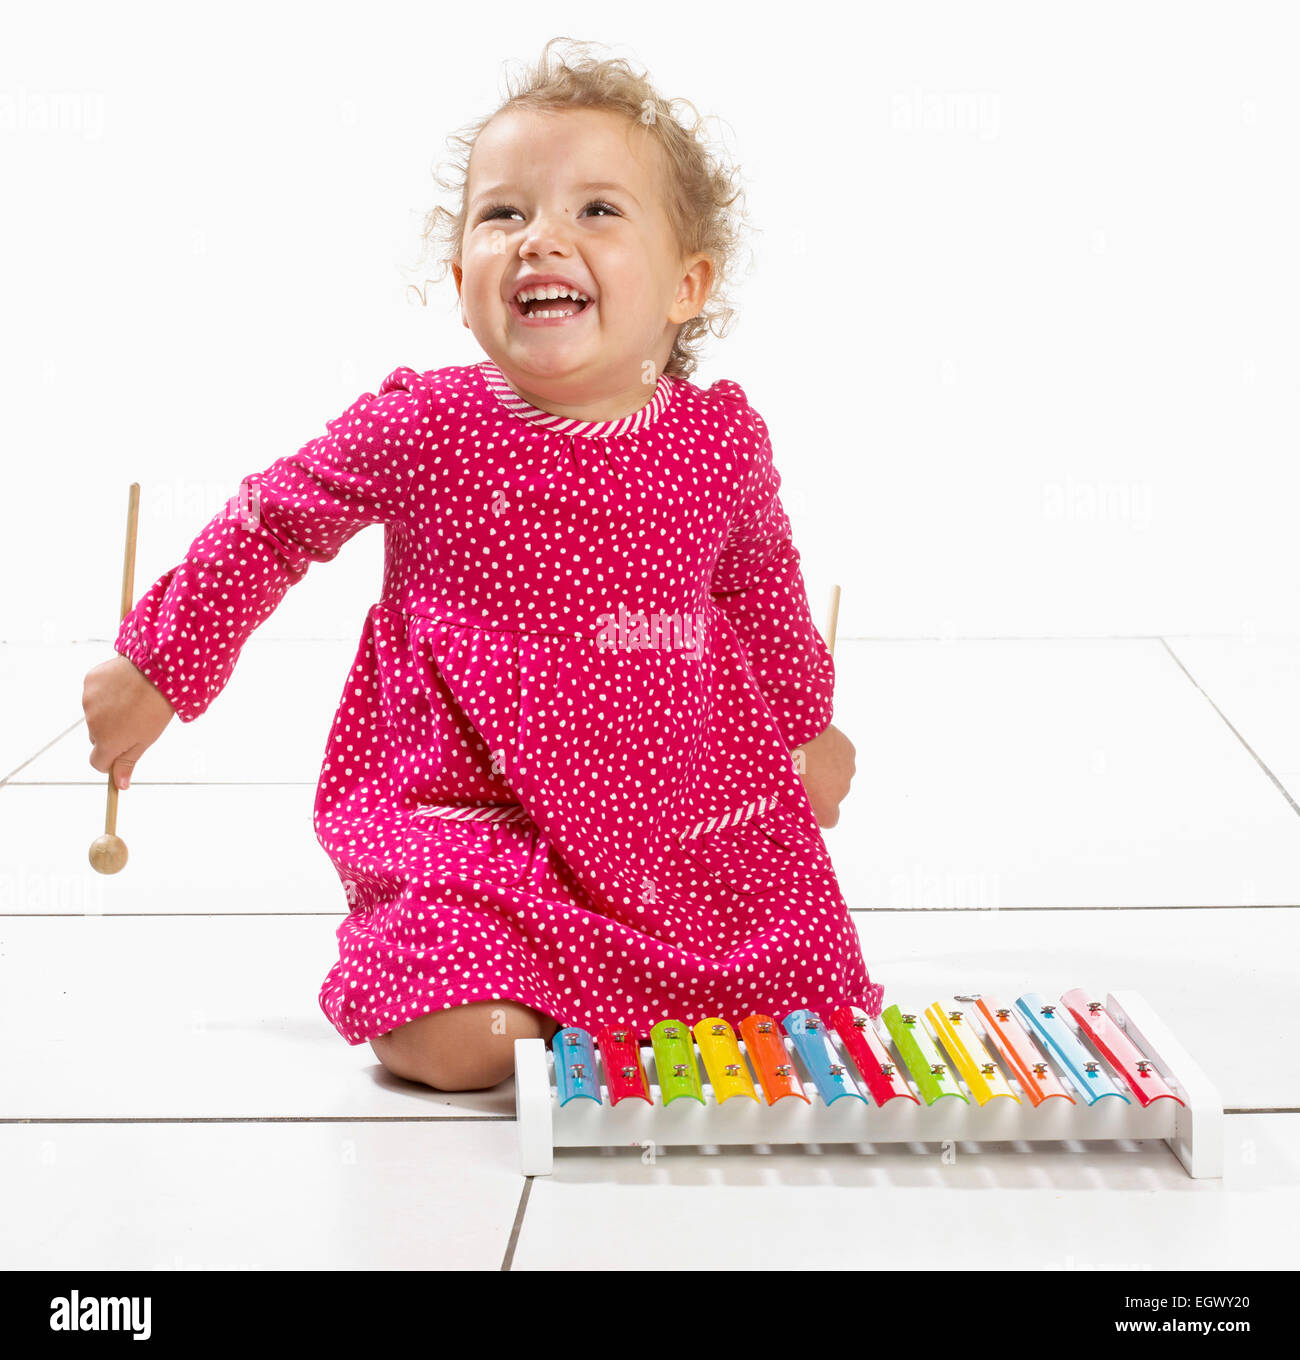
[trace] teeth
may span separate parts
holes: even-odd
[[[552,300],[563,297],[589,302],[591,298],[578,290],[563,285],[553,284],[542,287],[526,289],[516,294],[516,302],[521,304],[530,300],[539,299]]]

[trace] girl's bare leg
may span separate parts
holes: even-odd
[[[495,1086],[514,1072],[514,1040],[536,1037],[549,1041],[560,1026],[549,1017],[519,1003],[504,1000],[471,1003],[423,1015],[369,1041],[380,1062],[395,1075],[446,1091],[473,1090]]]

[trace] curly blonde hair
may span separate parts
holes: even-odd
[[[578,108],[611,110],[645,126],[663,150],[667,172],[665,207],[682,255],[706,254],[714,264],[710,291],[702,312],[681,324],[664,373],[672,377],[689,378],[699,364],[698,348],[707,332],[725,337],[736,312],[727,301],[726,288],[733,276],[746,222],[738,169],[729,166],[700,136],[706,120],[687,99],[664,100],[648,81],[646,71],[638,75],[625,59],[601,59],[589,53],[593,45],[558,36],[546,42],[537,65],[526,69],[523,79],[493,114],[466,125],[446,139],[455,152],[448,177],[434,172],[435,183],[457,196],[456,212],[439,205],[426,215],[422,235],[426,250],[433,249],[441,266],[439,281],[446,278],[453,263],[459,267],[466,217],[469,162],[477,136],[496,117],[510,110],[555,111]],[[552,48],[559,43],[573,43],[573,52],[552,58]],[[689,124],[682,119],[678,106],[688,108],[695,118]],[[419,288],[416,294],[428,305]]]

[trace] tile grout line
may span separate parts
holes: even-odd
[[[1201,694],[1237,738],[1282,795],[1296,814],[1300,816],[1300,806],[1245,739],[1193,677],[1165,638],[1161,636],[1160,641],[1168,653],[1194,686]]]
[[[530,1175],[524,1177],[524,1183],[516,1213],[500,1270],[505,1273],[511,1269],[519,1235],[531,1190],[534,1177]]]
[[[68,735],[76,727],[84,723],[85,718],[77,720],[57,735],[25,761],[22,762],[2,778],[0,778],[0,787],[6,785],[14,775],[31,763]],[[102,782],[106,788],[107,782],[107,774],[104,774]],[[88,780],[83,782],[93,785],[94,781]]]

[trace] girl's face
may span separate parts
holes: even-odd
[[[698,314],[706,300],[713,267],[703,254],[683,260],[663,204],[661,153],[651,133],[627,118],[604,110],[578,109],[552,113],[511,111],[493,120],[480,133],[471,156],[461,263],[452,266],[466,326],[521,396],[558,414],[608,420],[637,410],[651,398],[681,323]],[[592,299],[585,306],[561,299],[534,306],[574,313],[563,320],[529,320],[514,299],[532,278],[557,277]]]

